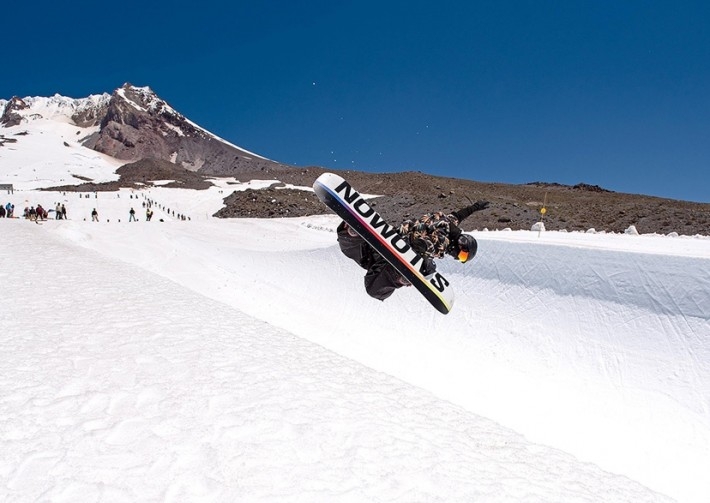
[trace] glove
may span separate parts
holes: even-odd
[[[473,212],[474,211],[478,211],[486,209],[490,204],[488,201],[480,200],[476,202],[472,205]]]
[[[436,265],[433,258],[425,257],[422,265],[420,269],[421,273],[425,276],[428,276],[436,272]]]
[[[410,246],[416,253],[420,255],[424,255],[428,248],[427,242],[423,239],[418,237],[410,239]]]

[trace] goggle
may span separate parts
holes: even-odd
[[[458,253],[457,258],[461,263],[465,263],[468,260],[469,256],[469,252],[465,250],[461,249],[460,249]]]

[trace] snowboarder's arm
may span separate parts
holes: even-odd
[[[484,209],[488,207],[490,203],[488,201],[480,200],[471,205],[451,213],[460,222],[462,221],[473,213]]]

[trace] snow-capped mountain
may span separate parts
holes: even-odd
[[[52,97],[14,97],[9,100],[0,100],[0,142],[18,134],[26,135],[62,124],[74,127],[70,143],[101,153],[124,163],[147,159],[157,159],[171,162],[192,171],[199,171],[204,174],[231,175],[241,172],[281,168],[280,164],[230,143],[195,124],[170,106],[148,87],[137,87],[127,83],[110,94],[92,95],[86,98],[75,99],[56,95]],[[69,143],[65,136],[62,141]]]
[[[100,95],[91,95],[87,98],[77,99],[64,97],[57,94],[51,97],[32,97],[20,98],[15,96],[8,101],[0,99],[0,108],[4,111],[0,117],[0,125],[7,127],[17,126],[21,124],[44,119],[46,120],[65,121],[81,127],[90,127],[98,125],[105,114],[111,96],[105,93]]]

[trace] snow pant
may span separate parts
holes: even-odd
[[[370,296],[379,300],[384,300],[392,295],[393,291],[409,283],[359,235],[352,236],[348,231],[345,222],[341,222],[337,229],[337,240],[343,254],[357,263],[363,268],[367,270],[364,280],[365,289]]]

